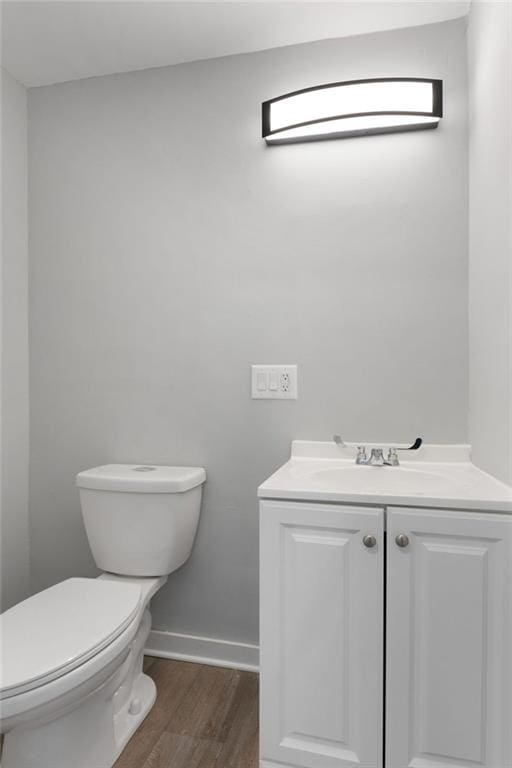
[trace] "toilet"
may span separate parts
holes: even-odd
[[[152,624],[148,607],[150,599],[165,583],[169,574],[181,566],[190,555],[198,523],[202,489],[206,476],[203,468],[111,464],[80,472],[76,478],[86,532],[95,562],[103,572],[98,578],[71,578],[46,589],[10,609],[1,616],[2,660],[0,671],[0,732],[4,734],[1,768],[111,768],[127,742],[154,704],[156,689],[153,680],[142,672],[144,647]]]

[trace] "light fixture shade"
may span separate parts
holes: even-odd
[[[333,83],[303,89],[263,102],[262,107],[262,135],[268,143],[284,143],[355,136],[360,135],[436,128],[442,115],[442,81],[437,79],[413,78],[377,78]]]

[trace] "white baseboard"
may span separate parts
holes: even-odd
[[[145,654],[156,657],[173,659],[229,668],[258,672],[259,668],[259,647],[255,645],[240,643],[219,639],[187,635],[159,630],[151,630],[145,648]]]

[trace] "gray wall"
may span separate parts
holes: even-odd
[[[1,68],[2,190],[1,348],[2,352],[1,395],[1,569],[0,611],[29,596],[28,482],[28,440],[29,418],[28,387],[28,307],[27,290],[28,268],[27,233],[27,97],[25,88]]]
[[[203,464],[209,472],[199,532],[193,556],[154,601],[155,627],[249,642],[258,640],[258,544],[257,485],[287,458],[292,438],[327,439],[337,430],[349,440],[408,440],[421,433],[428,442],[467,440],[467,180],[465,24],[456,22],[303,45],[161,69],[81,81],[32,90],[29,102],[31,369],[31,527],[35,590],[74,574],[94,574],[73,479],[76,471],[111,461]],[[337,80],[384,75],[440,77],[445,81],[446,116],[436,131],[267,148],[260,138],[260,101],[304,86]],[[294,403],[249,400],[249,363],[299,363],[299,399]]]
[[[469,283],[470,439],[473,445],[473,458],[476,464],[507,482],[512,483],[512,4],[499,2],[477,3],[473,2],[470,13],[468,31],[469,95],[470,110],[469,157]]]

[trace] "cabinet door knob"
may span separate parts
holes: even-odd
[[[409,539],[408,536],[402,533],[403,534],[398,534],[395,539],[396,545],[402,548],[403,548],[407,547],[409,543]]]
[[[377,542],[377,540],[375,536],[371,534],[368,534],[363,537],[363,544],[368,548],[372,548],[376,546]]]

